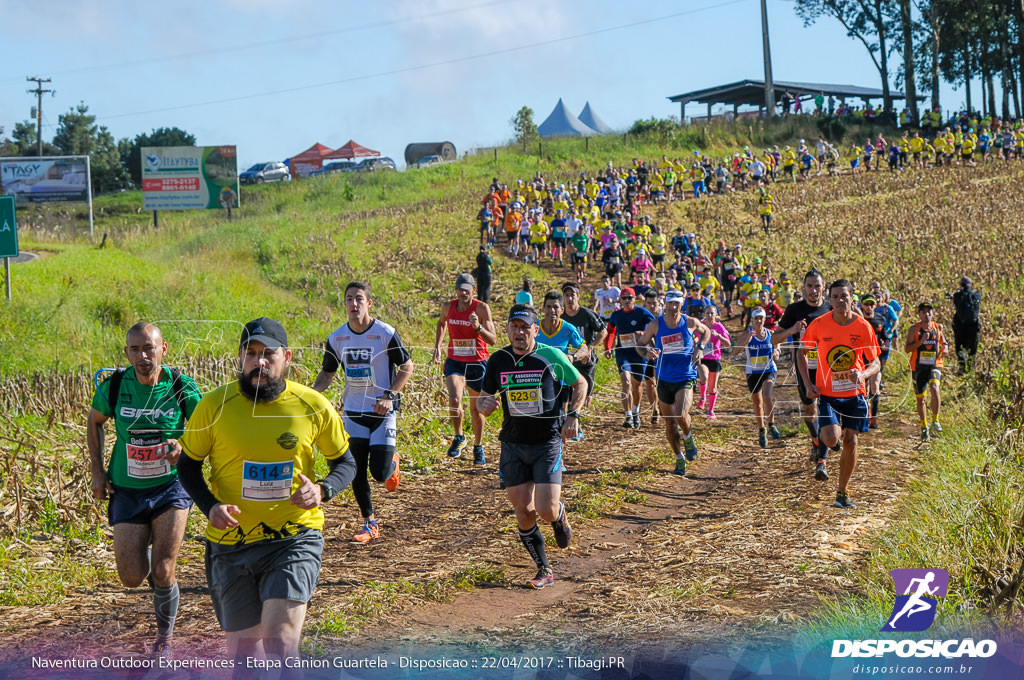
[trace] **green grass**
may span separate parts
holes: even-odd
[[[858,585],[858,595],[824,603],[822,613],[812,621],[806,634],[812,637],[873,637],[891,613],[894,596],[890,569],[937,567],[950,572],[949,595],[939,602],[937,625],[939,631],[968,631],[992,625],[1002,628],[1014,627],[1020,603],[1005,600],[997,607],[995,583],[1014,583],[1024,560],[1024,499],[1021,470],[1024,454],[1016,435],[987,421],[974,383],[960,384],[955,409],[947,409],[942,420],[944,432],[925,447],[920,476],[900,498],[899,508],[873,540],[870,559],[862,569],[850,575]],[[956,388],[946,384],[947,395]],[[936,637],[935,627],[927,635]]]

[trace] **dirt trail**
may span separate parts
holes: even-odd
[[[497,443],[489,445],[490,464],[481,470],[466,459],[445,459],[429,474],[404,471],[400,489],[392,495],[373,489],[383,538],[367,546],[349,543],[358,515],[354,502],[328,505],[324,565],[309,619],[314,625],[335,610],[346,611],[369,582],[429,582],[471,563],[505,570],[505,578],[456,595],[443,604],[399,596],[362,627],[370,633],[318,640],[323,649],[382,651],[412,645],[456,645],[480,648],[528,648],[538,641],[538,631],[558,630],[557,644],[567,649],[728,638],[795,624],[827,597],[851,590],[850,572],[866,559],[870,534],[884,524],[902,487],[912,478],[917,443],[912,425],[893,416],[882,420],[882,429],[864,435],[852,495],[858,506],[854,512],[833,508],[837,460],[831,461],[832,482],[814,481],[793,384],[779,388],[779,425],[792,434],[758,449],[745,386],[737,369],[723,373],[718,422],[693,416],[700,455],[684,479],[670,473],[673,465],[663,434],[645,415],[642,430],[623,430],[610,386],[595,398],[601,408],[592,413],[584,441],[566,445],[565,497],[575,531],[571,549],[559,551],[545,528],[557,581],[553,587],[538,592],[522,587],[535,569],[516,537],[511,510],[496,480]],[[77,651],[136,654],[155,632],[149,590],[125,590],[113,585],[75,592],[57,606],[1,608],[7,660],[30,652],[66,655]],[[201,544],[194,536],[185,544],[178,574],[183,591],[176,635],[180,642],[200,652],[222,653],[221,639],[205,588]],[[645,498],[588,520],[573,514],[580,484],[590,485],[621,469],[628,472],[626,480],[610,481]]]

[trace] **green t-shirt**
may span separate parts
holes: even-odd
[[[112,412],[109,401],[110,380],[99,385],[92,402],[92,408],[108,418],[114,417],[116,439],[107,472],[111,482],[116,486],[137,489],[156,487],[176,478],[177,470],[162,459],[153,458],[154,448],[169,438],[179,438],[183,432],[185,422],[203,396],[192,378],[182,375],[180,380],[187,412],[181,417],[179,404],[173,392],[170,369],[163,367],[160,380],[156,386],[142,385],[136,380],[133,368],[129,367],[124,373],[118,393],[117,415]]]
[[[590,237],[582,232],[578,232],[569,240],[578,253],[586,253],[590,243]]]

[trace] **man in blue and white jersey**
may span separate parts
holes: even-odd
[[[364,520],[363,528],[353,536],[353,542],[366,543],[380,536],[373,508],[367,471],[390,492],[399,486],[399,457],[396,451],[397,419],[401,391],[413,373],[414,367],[411,357],[395,328],[370,316],[372,302],[368,284],[354,280],[345,289],[345,307],[349,320],[328,337],[321,369],[313,386],[320,393],[328,388],[339,369],[343,369],[345,386],[342,398],[344,427],[350,438],[349,444],[358,468],[351,487]]]

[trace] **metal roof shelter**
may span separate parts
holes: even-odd
[[[681,120],[685,118],[685,105],[692,102],[707,104],[709,118],[712,104],[720,103],[733,105],[734,111],[741,105],[764,106],[765,83],[763,79],[749,79],[732,83],[703,89],[668,97],[669,101],[678,102],[681,106]],[[807,83],[773,80],[775,94],[778,99],[787,91],[798,98],[812,97],[820,93],[840,97],[858,98],[868,102],[874,99],[881,99],[883,95],[882,89],[839,84]],[[890,98],[895,99],[906,99],[906,93],[890,89]],[[925,96],[921,95],[917,99],[924,100]]]

